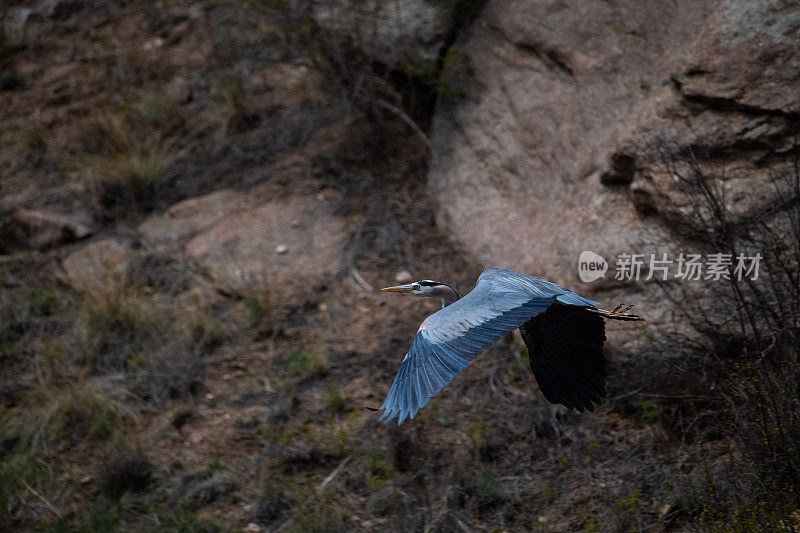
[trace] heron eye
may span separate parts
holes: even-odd
[[[417,284],[414,284],[412,288],[413,290],[417,291],[421,290],[421,285]]]

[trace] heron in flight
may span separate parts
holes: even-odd
[[[383,411],[380,420],[387,422],[397,416],[399,425],[408,417],[413,418],[420,409],[480,354],[507,333],[519,328],[530,355],[531,368],[542,393],[549,402],[563,405],[571,409],[592,411],[605,394],[606,380],[605,360],[602,350],[605,339],[605,319],[631,321],[643,319],[620,306],[612,311],[599,309],[599,303],[580,296],[554,283],[506,269],[491,268],[482,272],[474,289],[464,297],[452,286],[437,281],[427,280],[380,289],[385,291],[442,299],[442,309],[428,317],[421,324],[401,365],[385,401],[379,409]]]

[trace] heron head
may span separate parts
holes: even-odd
[[[411,294],[416,296],[439,297],[443,287],[450,287],[445,284],[436,281],[428,280],[423,280],[407,284],[383,288],[382,291],[391,292],[395,292],[403,294]]]

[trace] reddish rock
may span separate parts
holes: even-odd
[[[790,113],[800,113],[800,99],[797,94],[800,83],[800,7],[797,2],[784,0],[728,0],[721,3],[709,19],[702,33],[694,43],[688,55],[673,75],[681,93],[685,97],[707,103],[709,107],[740,108],[751,111]]]
[[[196,235],[186,246],[186,255],[202,265],[220,287],[233,292],[243,292],[267,284],[275,288],[291,288],[290,292],[303,292],[308,288],[309,280],[321,280],[326,275],[337,273],[344,266],[344,250],[346,227],[344,220],[332,214],[327,203],[301,197],[261,203],[257,202],[239,209],[230,209],[229,214]]]
[[[92,232],[88,225],[80,221],[79,217],[62,214],[42,209],[36,210],[30,210],[20,209],[0,223],[0,252],[7,253],[16,251],[42,249],[49,248],[61,244],[75,241],[89,236]]]
[[[62,261],[62,266],[65,277],[64,281],[77,290],[83,292],[90,292],[94,290],[105,290],[113,282],[120,279],[126,275],[128,267],[135,253],[128,244],[117,239],[109,238],[87,244],[78,250],[72,253]]]
[[[157,248],[175,246],[183,243],[198,233],[212,226],[225,216],[242,208],[244,204],[243,195],[231,190],[221,190],[202,196],[184,200],[170,207],[165,213],[151,217],[139,226],[139,231],[142,237],[149,245]]]

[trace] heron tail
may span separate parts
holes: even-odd
[[[625,304],[619,304],[614,310],[610,311],[598,308],[592,309],[605,318],[622,321],[642,321],[645,319],[637,314],[628,312],[633,308],[633,304],[625,307]]]

